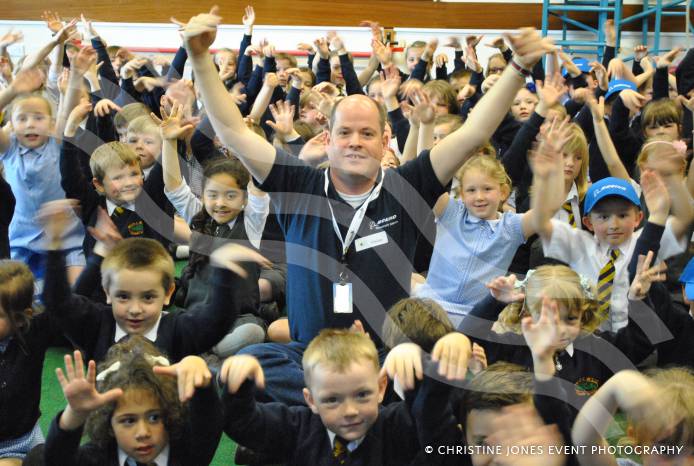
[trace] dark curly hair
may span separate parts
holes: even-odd
[[[153,364],[147,360],[147,356],[155,357],[163,355],[153,344],[141,336],[131,336],[126,340],[113,346],[109,350],[105,361],[98,366],[99,373],[119,361],[120,366],[117,370],[107,375],[103,381],[97,382],[97,390],[102,393],[115,388],[121,388],[124,392],[130,389],[140,389],[148,391],[159,400],[163,414],[164,424],[169,436],[169,443],[182,439],[186,412],[185,408],[179,400],[176,379],[169,377],[155,374],[152,369]],[[103,449],[109,448],[115,441],[111,420],[118,403],[114,401],[92,412],[87,420],[85,429],[92,442]]]

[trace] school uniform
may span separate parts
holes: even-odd
[[[574,228],[565,223],[552,219],[553,230],[551,239],[542,241],[544,254],[549,257],[565,262],[576,272],[586,276],[594,283],[598,283],[601,270],[610,259],[613,249],[606,243],[601,243],[592,233]],[[628,271],[628,266],[634,253],[634,249],[643,229],[639,229],[633,233],[632,237],[618,246],[619,254],[614,263],[615,272],[613,281],[610,305],[609,319],[600,327],[604,330],[616,331],[627,326],[627,293],[630,285]],[[661,247],[657,256],[658,260],[663,260],[686,251],[685,241],[676,239],[668,220],[661,242]]]
[[[208,350],[222,339],[235,320],[238,314],[237,303],[239,299],[238,293],[240,277],[225,269],[215,268],[210,277],[210,284],[213,290],[210,300],[190,309],[171,312],[163,312],[156,327],[156,338],[151,341],[174,363],[188,355],[200,354]],[[108,350],[124,333],[116,324],[111,306],[95,302],[83,296],[72,293],[67,282],[62,251],[49,251],[48,256],[48,265],[46,275],[46,285],[43,296],[47,312],[51,313],[67,338],[85,354],[85,359],[104,360]]]
[[[523,214],[507,213],[501,214],[494,220],[483,220],[470,213],[461,200],[451,198],[437,222],[437,232],[433,255],[426,282],[415,290],[415,297],[434,299],[446,310],[454,325],[459,324],[462,319],[478,301],[488,294],[486,284],[492,279],[500,275],[505,275],[515,252],[519,246],[525,242],[522,226]]]
[[[169,443],[153,461],[158,466],[206,466],[210,464],[214,456],[221,437],[223,422],[222,407],[213,385],[197,390],[189,405],[188,413],[183,432],[179,439],[170,439]],[[114,438],[105,449],[90,441],[80,446],[80,442],[83,432],[83,427],[69,432],[60,428],[59,423],[62,411],[52,420],[47,437],[44,452],[45,466],[136,466],[135,461],[118,448]]]
[[[347,465],[400,466],[411,464],[426,465],[431,455],[424,453],[424,446],[435,442],[443,443],[441,435],[448,434],[440,427],[449,425],[454,419],[448,403],[449,386],[426,377],[414,393],[408,393],[406,401],[392,403],[379,409],[378,418],[363,438],[347,443],[346,447],[349,452],[339,461],[333,455],[336,436],[324,426],[319,416],[305,406],[289,407],[281,403],[256,403],[254,396],[253,381],[246,381],[235,394],[230,394],[225,390],[223,398],[225,409],[225,433],[236,442],[254,450],[271,452],[275,461],[289,465],[335,466],[341,464]]]
[[[150,168],[141,193],[131,205],[119,206],[98,193],[90,180],[85,179],[84,175],[80,169],[79,160],[81,153],[80,148],[74,144],[72,138],[65,138],[62,145],[60,160],[60,171],[63,189],[67,198],[77,199],[80,203],[82,221],[87,226],[96,226],[99,208],[105,209],[124,238],[139,237],[155,239],[167,247],[173,236],[173,208],[164,195],[163,173],[161,165],[157,163]],[[83,245],[84,253],[89,258],[96,241],[91,235],[85,235]]]

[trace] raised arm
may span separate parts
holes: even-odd
[[[602,96],[598,101],[591,92],[587,98],[587,103],[592,113],[596,140],[601,154],[611,176],[626,180],[630,180],[629,174],[619,156],[610,136],[604,117],[605,113],[604,108],[605,99]]]
[[[551,48],[551,41],[546,38],[541,38],[533,28],[520,29],[519,34],[506,36],[515,51],[514,58],[499,80],[484,96],[471,112],[463,126],[440,142],[431,152],[431,163],[439,181],[444,185],[450,181],[457,170],[471,154],[475,149],[487,141],[494,132],[507,113],[518,90],[522,86],[534,65]]]
[[[209,49],[216,36],[216,31],[221,19],[217,14],[217,8],[213,8],[209,14],[201,14],[194,17],[184,26],[184,42],[190,58],[205,108],[216,133],[224,144],[230,147],[257,180],[263,182],[268,175],[275,161],[275,150],[272,145],[247,127],[239,110],[216,72]]]

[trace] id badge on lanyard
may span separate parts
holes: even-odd
[[[352,284],[349,280],[347,265],[347,254],[350,246],[353,241],[362,222],[369,204],[374,199],[378,197],[382,186],[384,173],[381,169],[381,180],[374,188],[369,196],[355,214],[351,222],[345,238],[342,237],[332,206],[328,197],[329,178],[328,169],[325,172],[325,194],[331,214],[334,231],[340,241],[341,250],[340,273],[337,281],[333,282],[333,307],[334,313],[341,314],[348,314],[353,313],[353,289]]]

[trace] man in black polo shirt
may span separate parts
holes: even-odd
[[[303,404],[302,389],[304,385],[301,361],[304,348],[323,327],[349,327],[357,319],[362,321],[367,332],[379,343],[378,335],[387,309],[399,299],[409,296],[411,264],[421,223],[458,169],[475,149],[487,141],[507,112],[528,71],[548,49],[549,43],[531,29],[522,30],[518,35],[508,38],[517,55],[502,77],[480,102],[463,127],[450,135],[433,149],[399,168],[383,171],[379,162],[389,141],[384,132],[386,112],[371,99],[362,95],[349,96],[334,106],[325,138],[330,165],[329,170],[317,170],[276,148],[247,128],[241,114],[218,77],[208,50],[213,41],[221,18],[212,13],[195,16],[184,28],[185,41],[206,110],[217,135],[244,163],[264,191],[270,192],[285,236],[288,268],[287,287],[287,305],[292,343],[254,345],[242,351],[259,358],[266,377],[266,394],[276,400],[291,404]]]

